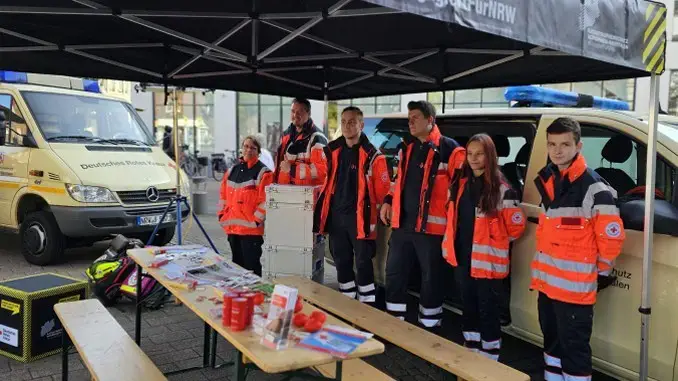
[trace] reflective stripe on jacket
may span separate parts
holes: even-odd
[[[426,144],[430,144],[433,149],[429,149],[427,158],[424,164],[424,173],[420,196],[418,200],[419,210],[415,231],[436,235],[444,235],[447,221],[447,199],[448,189],[455,170],[461,168],[465,158],[465,149],[452,139],[441,135],[437,125],[434,125],[427,139]],[[402,142],[399,154],[399,165],[395,182],[384,202],[392,205],[391,227],[396,228],[400,227],[401,202],[417,202],[413,200],[400,200],[406,179],[407,164],[411,154],[413,142],[411,137],[409,142]]]
[[[356,197],[357,239],[375,239],[378,210],[390,188],[390,179],[385,158],[369,141],[365,134],[360,134],[359,147]],[[335,192],[338,166],[340,153],[345,144],[344,136],[329,143],[325,150],[325,155],[327,159],[328,176],[315,208],[314,219],[314,227],[313,231],[323,234],[327,233],[327,220],[330,210],[332,198]]]
[[[265,202],[265,187],[271,183],[273,174],[263,163],[256,159],[249,162],[245,162],[241,160],[240,164],[233,166],[224,177],[221,185],[218,217],[221,225],[226,234],[247,235],[264,235],[264,222],[266,213]]]
[[[582,155],[578,154],[571,166],[562,172],[554,165],[550,164],[540,171],[535,181],[542,198],[543,211],[540,215],[536,235],[536,253],[531,265],[532,271],[532,279],[530,287],[544,293],[552,299],[570,303],[587,305],[595,303],[597,292],[597,274],[610,275],[616,257],[620,254],[625,237],[625,233],[618,209],[615,204],[616,192],[607,182],[594,171],[588,167]]]
[[[476,207],[473,234],[473,241],[471,257],[471,277],[476,278],[499,279],[507,278],[509,271],[509,243],[522,235],[525,228],[525,215],[520,207],[516,192],[502,181],[500,188],[501,196],[498,203],[496,213],[489,215],[484,214],[480,208]],[[469,177],[462,177],[457,184],[453,184],[451,198],[448,207],[448,221],[443,242],[443,255],[447,262],[456,267],[458,262],[456,255],[467,255],[467,253],[455,253],[456,228],[458,223],[468,223],[469,221],[458,221],[458,206]]]
[[[281,139],[280,145],[276,154],[276,169],[273,182],[281,184],[306,185],[322,185],[325,179],[327,170],[324,157],[323,149],[327,143],[327,140],[320,129],[316,127],[310,118],[300,133],[297,133],[295,125],[290,125]],[[279,168],[280,163],[285,160],[291,164],[291,168],[289,173],[281,172]]]

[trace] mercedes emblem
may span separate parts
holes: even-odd
[[[159,192],[157,188],[153,186],[149,187],[148,187],[146,191],[146,195],[147,199],[151,202],[157,202],[159,199]]]

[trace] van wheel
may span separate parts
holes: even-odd
[[[63,257],[66,244],[66,239],[61,232],[53,215],[46,211],[35,211],[27,214],[22,223],[20,229],[20,234],[22,246],[22,253],[27,262],[42,266],[55,263]]]

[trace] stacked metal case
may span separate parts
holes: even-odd
[[[324,279],[324,258],[325,244],[323,235],[313,234],[313,220],[314,206],[320,193],[320,186],[302,186],[273,184],[266,187],[266,217],[262,261],[262,274],[265,279],[275,278],[290,275],[302,276],[322,283]]]

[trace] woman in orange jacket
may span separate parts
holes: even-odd
[[[448,217],[443,245],[443,255],[449,264],[456,267],[455,276],[462,289],[463,319],[462,330],[466,347],[479,352],[489,358],[498,360],[501,344],[500,313],[500,298],[502,287],[502,280],[509,275],[509,243],[519,237],[523,233],[525,226],[525,216],[519,205],[516,194],[509,186],[499,170],[496,149],[492,140],[487,134],[477,134],[469,139],[466,149],[466,160],[462,168],[457,171],[450,188],[450,196],[448,204]]]
[[[258,275],[262,276],[262,268],[260,260],[262,252],[265,212],[265,187],[272,183],[273,172],[258,159],[261,152],[261,143],[253,136],[249,136],[244,139],[242,147],[243,154],[239,163],[230,168],[222,180],[219,205],[217,216],[222,227],[228,238],[232,253],[233,262]]]

